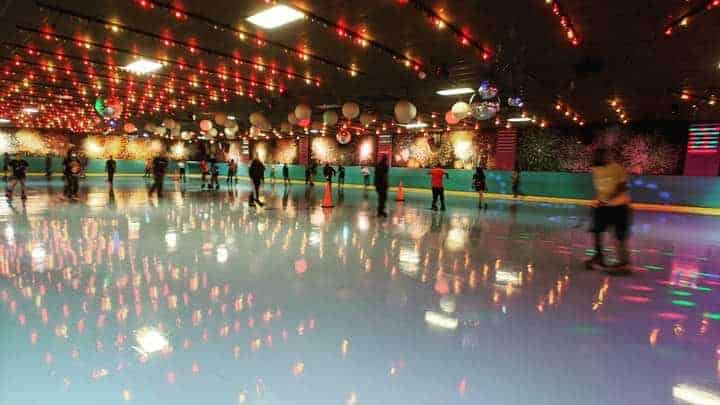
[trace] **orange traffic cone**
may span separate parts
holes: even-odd
[[[403,186],[402,182],[400,182],[397,189],[396,197],[396,201],[401,202],[405,201]]]
[[[330,208],[334,207],[332,199],[332,193],[331,186],[330,182],[327,182],[326,184],[323,201],[321,207],[324,208]]]

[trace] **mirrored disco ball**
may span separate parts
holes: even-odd
[[[491,85],[489,81],[483,81],[478,89],[478,93],[480,97],[484,100],[488,100],[493,98],[497,96],[498,92],[497,87]]]
[[[471,105],[473,117],[478,120],[487,120],[493,118],[498,113],[499,109],[499,103],[492,101],[481,101],[483,102],[478,102]]]

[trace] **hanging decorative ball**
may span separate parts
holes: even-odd
[[[447,111],[445,114],[445,122],[451,125],[457,124],[460,120],[456,118],[456,116],[451,112],[453,111]]]
[[[238,133],[238,129],[237,127],[233,128],[229,127],[225,127],[224,130],[224,132],[227,138],[230,139],[235,139],[236,135],[237,131]]]
[[[300,120],[298,121],[298,125],[304,128],[308,128],[311,124],[311,120],[309,117],[308,119]]]
[[[156,127],[154,132],[155,134],[156,135],[162,137],[166,135],[168,130],[165,127],[159,126],[157,127]]]
[[[326,125],[331,127],[336,125],[338,121],[339,117],[336,111],[332,110],[326,110],[323,114],[323,123]]]
[[[295,115],[294,112],[290,112],[289,114],[288,112],[288,123],[290,123],[292,125],[298,125],[299,121]]]
[[[296,118],[301,121],[306,119],[310,119],[312,114],[312,110],[311,109],[308,105],[304,104],[301,104],[297,105],[294,111]]]
[[[190,140],[192,136],[192,133],[189,131],[181,131],[180,136],[181,139],[186,140]]]
[[[499,111],[499,103],[495,101],[482,101],[480,102],[476,102],[471,104],[472,115],[475,119],[480,120],[487,120],[493,118]]]
[[[354,119],[358,117],[360,113],[360,108],[357,103],[351,102],[347,102],[343,104],[342,109],[342,113],[345,118],[350,120]]]
[[[344,129],[340,129],[337,133],[336,135],[336,139],[338,143],[344,145],[350,143],[352,139],[352,135],[349,130]]]
[[[249,120],[252,126],[256,127],[261,128],[268,125],[270,123],[269,122],[263,113],[259,112],[255,112],[251,114],[250,113]]]
[[[359,120],[362,125],[366,126],[370,124],[374,121],[375,118],[373,114],[368,113],[363,113],[359,115]]]
[[[491,85],[489,81],[483,81],[478,89],[478,93],[482,99],[487,100],[491,99],[497,96],[498,91],[497,87]]]
[[[395,117],[398,122],[402,124],[407,124],[417,116],[417,108],[413,104],[408,101],[401,101],[396,104],[394,109]]]
[[[218,132],[216,128],[212,128],[208,131],[208,135],[212,138],[215,138],[218,134]]]
[[[134,123],[128,122],[124,124],[123,128],[125,133],[129,133],[127,134],[133,133],[137,131],[137,128]]]
[[[214,120],[216,124],[221,126],[225,126],[227,122],[227,116],[223,113],[216,113],[214,117]]]
[[[156,128],[156,124],[152,123],[149,122],[145,124],[144,129],[147,132],[154,133]]]
[[[458,121],[462,120],[467,117],[471,114],[471,109],[469,104],[461,101],[454,104],[451,109],[452,113]]]
[[[292,126],[291,124],[286,122],[282,122],[280,125],[280,131],[284,133],[288,133],[292,130]]]
[[[512,107],[521,108],[525,105],[521,97],[509,97],[507,100],[507,104]]]
[[[230,128],[237,129],[238,127],[237,121],[233,120],[226,120],[225,125],[226,128]]]
[[[209,120],[201,120],[199,124],[201,131],[206,132],[210,131],[213,127],[212,122]]]
[[[175,121],[173,119],[169,118],[164,118],[162,124],[163,126],[171,130],[174,129],[175,125]]]

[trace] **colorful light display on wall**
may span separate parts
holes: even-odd
[[[718,153],[718,142],[720,138],[720,123],[715,123],[711,124],[696,124],[690,125],[687,152],[693,154],[714,154]]]

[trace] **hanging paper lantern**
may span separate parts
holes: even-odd
[[[471,108],[473,117],[478,120],[487,120],[493,118],[499,111],[499,103],[492,101],[484,101],[480,102],[472,103]]]
[[[467,117],[471,114],[471,108],[469,104],[461,101],[456,103],[452,106],[451,111],[455,118],[459,121]]]
[[[353,102],[347,102],[343,104],[342,109],[342,113],[345,118],[351,120],[357,118],[360,113],[360,110],[359,105]]]
[[[459,121],[452,112],[453,111],[447,111],[445,114],[445,122],[451,125],[457,124]]]
[[[225,126],[227,121],[227,116],[223,113],[216,113],[214,117],[215,122],[216,124],[221,126]]]
[[[309,127],[311,123],[311,119],[309,117],[308,119],[300,120],[298,121],[298,125],[304,128],[305,128]]]
[[[284,133],[288,133],[292,130],[292,126],[291,124],[286,122],[282,122],[280,125],[280,131]]]
[[[172,128],[178,131],[181,131],[182,127],[182,124],[178,122],[175,122],[174,128]]]
[[[288,117],[287,119],[291,126],[292,125],[296,125],[298,124],[298,120],[294,112],[290,112],[292,113],[288,113]]]
[[[497,96],[498,91],[497,87],[491,85],[489,81],[483,81],[478,89],[478,93],[483,100],[488,100],[493,98]]]
[[[124,124],[123,128],[125,133],[129,133],[127,134],[133,133],[137,131],[137,128],[134,123],[128,122]]]
[[[226,128],[230,128],[237,129],[238,127],[237,121],[233,120],[226,120],[225,126]]]
[[[336,139],[339,143],[343,145],[348,144],[352,139],[352,137],[351,132],[345,129],[342,129],[338,131],[336,135]]]
[[[175,125],[175,121],[173,119],[169,118],[165,118],[164,120],[163,118],[163,126],[171,130],[174,129]]]
[[[312,114],[312,112],[311,108],[307,105],[303,104],[298,104],[300,105],[297,105],[294,111],[296,118],[301,121],[303,120],[310,119]]]
[[[204,132],[206,132],[210,131],[213,127],[212,122],[209,120],[201,120],[199,124],[200,129]]]
[[[235,139],[237,133],[239,129],[237,127],[233,128],[229,127],[225,127],[224,130],[224,132],[227,138],[230,139]]]
[[[144,129],[147,132],[154,133],[156,128],[156,125],[152,123],[149,122],[145,124]]]
[[[250,113],[249,120],[252,126],[257,127],[261,127],[265,126],[268,122],[267,117],[266,119],[265,115],[260,112],[255,112],[251,114]]]
[[[373,115],[369,113],[361,113],[359,117],[359,121],[362,125],[366,126],[371,124],[375,119],[374,115]]]
[[[401,101],[396,104],[394,109],[395,117],[398,122],[402,124],[407,124],[417,116],[417,109],[413,104],[408,101]]]
[[[323,114],[323,123],[328,126],[335,126],[337,123],[339,118],[337,113],[333,110],[326,110]]]

